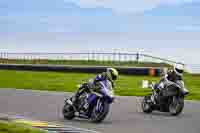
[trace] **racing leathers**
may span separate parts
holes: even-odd
[[[91,90],[98,92],[98,91],[100,88],[101,87],[100,82],[105,80],[109,80],[111,82],[113,89],[114,87],[115,86],[113,81],[110,79],[108,77],[106,72],[104,72],[102,73],[97,75],[94,79],[90,79],[88,82],[82,84],[78,89],[75,95],[75,97],[74,101],[76,101],[79,97],[79,96],[85,92],[85,91],[88,92]]]
[[[161,77],[161,78],[160,82],[155,85],[156,90],[159,91],[163,89],[164,88],[164,84],[169,81],[176,83],[177,81],[182,80],[182,77],[178,75],[172,70],[171,70],[167,72],[168,73]]]

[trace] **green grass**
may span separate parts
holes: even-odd
[[[38,129],[33,128],[27,125],[15,123],[14,122],[0,121],[0,133],[46,133],[42,131],[41,131]]]
[[[28,60],[10,59],[0,59],[0,63],[9,64],[47,64],[64,65],[81,65],[98,66],[127,66],[144,67],[169,67],[171,66],[165,63],[161,63],[147,62],[141,62],[137,63],[136,61],[118,61],[105,61],[89,60],[90,61],[84,60],[43,60]]]
[[[80,84],[90,78],[92,78],[96,75],[91,74],[77,73],[69,73],[47,72],[39,72],[23,71],[1,70],[0,71],[0,88],[9,88],[28,89],[43,90],[56,91],[60,91],[73,92],[77,89],[75,85]],[[130,76],[120,75],[119,79],[116,83],[116,89],[115,91],[117,95],[132,96],[143,96],[150,92],[150,89],[142,89],[141,86],[141,81],[145,79],[148,80],[154,81],[158,81],[160,77],[139,76]],[[200,100],[200,76],[195,76],[187,74],[185,74],[184,78],[186,85],[186,87],[190,90],[191,94],[187,97],[187,99],[196,100]]]

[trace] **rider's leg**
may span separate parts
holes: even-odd
[[[79,97],[79,96],[85,92],[87,88],[87,84],[82,84],[78,89],[76,93],[75,92],[74,100],[72,101],[76,101]]]
[[[154,95],[152,99],[153,101],[154,102],[159,101],[159,96],[162,89],[161,86],[162,82],[161,81],[157,83],[154,85],[154,90],[155,90],[153,94]]]

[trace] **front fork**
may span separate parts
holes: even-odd
[[[101,111],[101,107],[100,109],[102,103],[100,97],[97,101],[96,108],[95,106],[96,111]]]
[[[153,104],[156,104],[156,100],[158,99],[158,94],[154,89],[151,96],[151,100]]]

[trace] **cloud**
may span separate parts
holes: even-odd
[[[147,9],[151,9],[158,5],[160,0],[140,0],[136,1],[132,0],[100,0],[81,0],[77,1],[73,0],[71,1],[75,1],[77,5],[78,5],[82,8],[108,8],[112,9],[115,12],[124,12],[128,13],[133,12],[139,12],[143,11]]]
[[[200,30],[200,26],[199,25],[195,26],[197,25],[186,25],[182,26],[175,28],[180,31],[194,31],[192,32],[197,31],[199,32]]]
[[[75,3],[82,8],[109,8],[113,10],[114,12],[121,13],[134,13],[143,12],[147,10],[150,10],[160,5],[174,5],[186,3],[190,3],[196,1],[200,1],[198,0],[64,0],[65,2],[70,1]]]
[[[161,4],[170,5],[177,5],[187,3],[197,2],[200,0],[160,0],[161,2]]]

